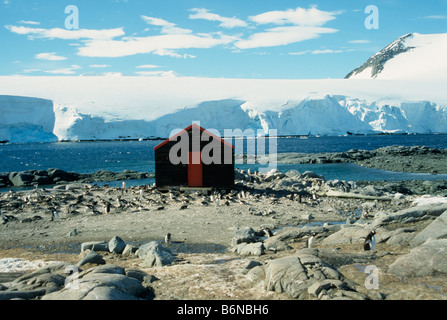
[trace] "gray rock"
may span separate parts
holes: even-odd
[[[310,250],[297,252],[297,255],[273,260],[266,265],[265,272],[265,286],[266,290],[278,292],[283,292],[294,298],[306,299],[309,295],[308,290],[311,286],[320,281],[328,279],[341,280],[340,274],[334,269],[325,263],[319,258],[309,253]]]
[[[258,240],[256,234],[256,233],[253,228],[249,227],[243,227],[245,228],[241,228],[236,231],[234,237],[232,238],[231,245],[234,247],[239,244],[242,243],[250,243],[255,242]]]
[[[102,256],[101,256],[97,253],[95,251],[91,251],[81,259],[77,264],[78,268],[79,267],[88,263],[97,264],[104,264],[106,263]]]
[[[372,226],[375,227],[387,224],[388,223],[407,223],[420,221],[438,217],[447,210],[447,204],[428,204],[426,205],[421,205],[402,210],[388,215],[383,215],[373,221]]]
[[[91,242],[85,242],[81,244],[81,252],[84,252],[85,250],[98,251],[109,251],[108,245],[106,242],[100,241],[93,241]]]
[[[437,218],[429,225],[412,239],[409,243],[413,246],[421,244],[428,240],[430,238],[436,239],[447,238],[447,211],[446,211]]]
[[[438,274],[447,274],[447,239],[433,240],[429,239],[423,244],[413,249],[407,254],[396,259],[394,263],[389,266],[388,271],[399,276],[411,277],[424,276],[432,276]]]
[[[333,246],[340,245],[357,244],[362,245],[364,240],[370,231],[360,226],[353,225],[349,225],[330,235],[321,242],[325,245],[329,245]]]
[[[327,280],[318,281],[308,288],[308,292],[310,296],[311,295],[315,297],[318,297],[323,290],[329,290],[333,288],[343,289],[346,288],[346,284],[339,280],[329,279],[325,279]]]
[[[233,252],[235,252],[241,255],[252,255],[259,256],[263,254],[265,250],[264,246],[262,242],[259,242],[255,243],[241,243],[237,245],[237,246],[233,248]]]
[[[123,251],[122,254],[122,255],[126,256],[134,254],[138,249],[139,248],[130,244],[126,244],[126,246]]]
[[[293,248],[290,246],[285,242],[279,239],[278,237],[274,236],[272,237],[267,239],[262,243],[264,243],[264,247],[266,251],[281,251],[290,250]]]
[[[175,260],[174,256],[169,249],[163,246],[156,241],[153,241],[148,243],[141,246],[136,253],[139,258],[143,260],[143,265],[147,267],[159,266],[163,266],[172,264]]]
[[[22,291],[0,291],[0,301],[16,299],[20,299],[29,300],[37,298],[42,296],[46,294],[48,292],[44,289],[36,289],[38,290]]]
[[[119,254],[121,254],[124,250],[126,246],[126,244],[120,237],[116,236],[110,240],[108,244],[109,250],[109,252]]]
[[[48,294],[42,297],[42,300],[137,300],[140,295],[144,293],[146,289],[137,279],[131,278],[121,274],[116,274],[92,272],[71,280],[62,290]]]
[[[13,185],[17,187],[27,186],[31,184],[31,183],[34,179],[34,175],[30,173],[25,172],[22,172],[18,173],[10,174],[10,180]]]

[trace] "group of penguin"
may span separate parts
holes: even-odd
[[[371,251],[375,249],[376,245],[376,237],[374,236],[378,233],[374,230],[368,234],[364,241],[363,246],[364,251]],[[307,248],[311,248],[314,240],[318,234],[314,233],[307,239]]]

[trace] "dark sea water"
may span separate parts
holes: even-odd
[[[154,172],[154,147],[163,141],[111,141],[109,142],[77,142],[10,144],[0,145],[0,172],[7,172],[54,168],[81,173],[91,173],[100,170],[107,170],[119,172],[126,170],[131,170],[143,172]],[[413,146],[427,146],[442,149],[447,148],[447,135],[388,135],[366,136],[318,137],[310,137],[306,139],[301,139],[297,137],[287,138],[277,138],[277,153],[289,152],[308,153],[331,152],[343,152],[352,149],[363,149],[370,150],[392,145]],[[391,181],[419,179],[430,180],[447,179],[447,175],[393,173],[381,170],[364,168],[351,164],[286,165],[278,164],[278,170],[285,171],[296,168],[300,172],[311,170],[330,179],[351,180],[355,181],[362,180],[387,180]],[[252,168],[257,169],[264,167],[257,165],[238,164],[235,166],[244,169]],[[265,151],[269,150],[268,144]]]

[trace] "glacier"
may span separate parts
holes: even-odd
[[[0,141],[5,140],[12,142],[47,142],[60,141],[134,139],[159,137],[167,138],[173,130],[182,129],[197,121],[205,128],[218,130],[222,136],[224,129],[259,130],[267,135],[271,129],[276,129],[279,136],[300,135],[335,135],[391,133],[447,133],[447,98],[444,93],[445,81],[367,80],[341,79],[327,80],[263,80],[229,79],[133,77],[0,77]]]

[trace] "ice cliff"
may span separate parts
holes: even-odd
[[[447,108],[428,101],[412,102],[403,102],[397,105],[386,104],[338,95],[328,95],[321,97],[309,97],[299,101],[289,101],[271,110],[264,108],[256,108],[256,104],[250,101],[231,99],[205,101],[193,106],[180,108],[153,119],[129,119],[124,113],[120,118],[116,113],[111,118],[110,113],[101,115],[81,112],[74,106],[65,106],[50,100],[36,98],[12,96],[0,96],[0,140],[7,140],[13,142],[45,142],[61,140],[95,140],[134,139],[154,137],[168,137],[172,130],[185,128],[194,121],[200,121],[202,127],[216,129],[223,135],[224,129],[259,130],[267,134],[270,129],[276,129],[278,135],[332,135],[388,133],[447,133]]]

